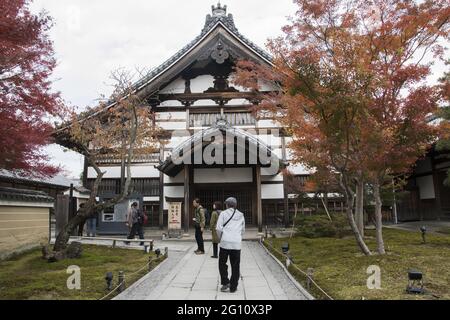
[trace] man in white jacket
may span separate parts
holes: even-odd
[[[221,278],[222,292],[226,292],[229,288],[231,293],[236,292],[238,285],[240,274],[240,260],[242,240],[245,230],[245,221],[244,214],[237,209],[237,200],[234,198],[228,198],[225,203],[227,209],[220,214],[217,224],[216,230],[220,239],[219,270]],[[229,256],[232,272],[231,279],[228,278],[228,258]]]

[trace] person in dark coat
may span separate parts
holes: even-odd
[[[217,222],[219,218],[220,214],[222,210],[222,206],[221,202],[215,202],[213,205],[213,211],[211,215],[210,225],[212,234],[213,250],[213,254],[212,258],[217,259],[218,259],[218,246],[220,242],[219,235],[218,237],[216,226],[217,226]]]
[[[144,215],[142,211],[138,209],[138,203],[134,202],[131,207],[127,215],[127,225],[130,229],[130,235],[129,233],[128,239],[134,239],[134,238],[137,232],[138,234],[140,239],[143,240],[144,239],[143,226],[144,219]],[[144,247],[144,242],[141,242],[140,245]],[[128,245],[130,243],[128,242],[124,242]]]
[[[195,223],[195,236],[197,243],[198,247],[196,251],[195,250],[195,254],[200,255],[206,254],[205,253],[203,237],[203,234],[206,222],[205,214],[205,210],[204,209],[201,205],[200,203],[200,199],[196,198],[193,202],[195,217],[194,219]]]

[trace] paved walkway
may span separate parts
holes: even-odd
[[[388,228],[399,229],[408,231],[419,232],[421,227],[424,226],[427,228],[427,232],[434,233],[438,233],[443,230],[450,230],[450,221],[448,220],[444,220],[440,221],[420,221],[400,223],[395,225],[395,224],[385,226]]]
[[[194,255],[195,246],[194,242],[179,243],[178,246],[185,246],[185,250],[174,251],[169,249],[169,259],[164,262],[155,270],[143,278],[115,299],[120,300],[302,300],[309,299],[308,293],[286,275],[283,269],[261,246],[258,242],[245,241],[243,245],[241,257],[241,277],[237,293],[220,293],[220,282],[218,270],[218,259],[211,259],[212,251],[212,243],[204,243],[207,254],[200,256]]]

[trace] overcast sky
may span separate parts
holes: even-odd
[[[55,25],[51,32],[58,64],[53,76],[55,80],[54,88],[61,92],[63,98],[72,105],[82,108],[94,105],[101,94],[109,95],[111,89],[108,85],[108,78],[111,71],[121,67],[131,70],[138,69],[150,69],[159,65],[200,34],[207,14],[211,13],[211,5],[218,3],[210,0],[193,0],[189,1],[167,0],[34,0],[32,11],[38,11],[45,9],[54,19]],[[264,1],[258,0],[226,0],[221,3],[228,5],[228,12],[234,15],[235,23],[240,32],[263,48],[267,39],[281,34],[280,28],[286,24],[287,17],[295,13],[296,7],[291,0]],[[53,163],[62,165],[70,177],[79,177],[83,167],[83,158],[74,152],[63,152],[61,147],[55,145],[48,148]]]

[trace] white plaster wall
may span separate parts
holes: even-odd
[[[192,105],[196,107],[207,106],[217,106],[217,103],[212,100],[199,100],[197,101]]]
[[[177,100],[168,100],[163,102],[159,105],[162,107],[183,107],[183,104]]]
[[[435,190],[433,181],[433,177],[434,176],[431,175],[427,176],[416,178],[416,182],[419,188],[420,193],[420,197],[422,200],[431,199],[435,199]]]
[[[159,172],[153,165],[149,166],[143,166],[131,166],[131,172],[132,178],[159,178]],[[120,166],[116,166],[112,167],[100,167],[101,171],[106,172],[104,178],[109,179],[116,178],[114,179],[120,178],[121,174],[121,170]],[[88,169],[88,179],[95,178],[97,176],[94,169],[90,166]]]
[[[168,210],[169,208],[169,206],[166,200],[166,197],[173,198],[184,198],[184,186],[171,186],[169,187],[164,187],[164,210]]]
[[[281,184],[274,184],[264,185],[265,184],[261,185],[261,195],[262,199],[282,199],[284,198],[284,194],[283,185]]]
[[[184,186],[165,186],[164,189],[164,195],[165,197],[174,198],[184,198]]]
[[[159,202],[160,198],[159,200],[159,197],[144,197],[143,200],[145,202]]]
[[[252,168],[227,168],[223,169],[194,169],[194,183],[198,184],[201,183],[251,183],[253,180],[253,173]]]
[[[156,119],[159,120],[186,120],[187,118],[186,112],[161,112],[156,114]]]
[[[184,93],[185,89],[185,80],[180,77],[179,77],[159,92],[162,94],[175,94]]]
[[[293,174],[298,175],[307,175],[312,174],[316,171],[312,170],[309,170],[304,166],[300,164],[290,164],[287,169]]]
[[[186,122],[182,121],[184,122],[157,122],[157,125],[164,130],[181,130],[186,129]]]
[[[263,128],[280,128],[280,124],[271,120],[259,120],[257,124],[258,127]]]
[[[227,104],[227,105],[236,106],[241,105],[250,106],[253,104],[246,99],[231,99]]]
[[[184,183],[184,170],[182,170],[178,175],[174,177],[169,177],[171,176],[164,175],[164,183],[167,184],[180,183]]]
[[[214,77],[210,75],[201,75],[196,78],[191,80],[190,88],[192,93],[202,93],[210,88],[214,86]]]

